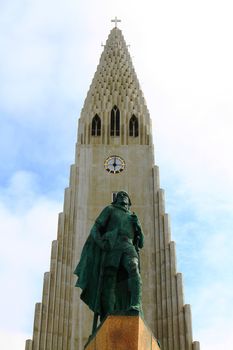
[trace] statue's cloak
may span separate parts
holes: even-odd
[[[75,286],[81,288],[82,290],[80,297],[89,307],[92,311],[96,313],[100,313],[100,297],[101,279],[100,281],[101,275],[100,271],[102,267],[103,252],[96,243],[93,236],[94,232],[92,230],[83,248],[79,264],[77,266],[74,272],[78,277],[78,279]]]

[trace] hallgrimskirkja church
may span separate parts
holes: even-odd
[[[80,258],[81,251],[96,218],[103,209],[112,202],[115,194],[122,190],[128,193],[132,202],[132,209],[140,219],[145,237],[144,247],[141,252],[142,302],[145,322],[159,341],[162,350],[200,350],[199,342],[193,341],[190,305],[184,303],[182,276],[176,269],[176,260],[175,243],[171,239],[169,217],[165,210],[164,191],[160,188],[159,169],[154,162],[154,150],[150,116],[124,37],[115,20],[115,24],[108,37],[82,109],[78,124],[78,134],[75,153],[75,163],[71,165],[69,185],[65,190],[63,212],[59,213],[58,222],[57,239],[52,242],[50,270],[44,274],[42,300],[36,304],[32,339],[26,340],[26,350],[83,350],[92,329],[93,314],[81,300],[79,288],[75,288],[76,278],[73,272]]]

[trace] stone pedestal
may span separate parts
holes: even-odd
[[[84,350],[161,350],[157,342],[149,328],[146,326],[144,321],[138,316],[109,316],[102,325],[97,331],[94,337],[88,344]]]

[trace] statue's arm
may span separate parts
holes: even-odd
[[[140,222],[139,223],[138,227],[138,231],[139,235],[138,233],[139,238],[138,245],[139,248],[142,249],[144,245],[144,234],[142,230],[142,228]]]
[[[111,209],[109,207],[105,207],[98,217],[95,222],[91,230],[91,235],[93,238],[96,244],[103,250],[108,250],[109,246],[108,241],[105,236],[105,234],[107,226],[111,213]]]
[[[135,232],[137,243],[138,248],[143,248],[144,244],[144,235],[141,224],[136,214],[134,213],[131,215],[135,231]]]

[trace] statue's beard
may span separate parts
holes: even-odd
[[[129,207],[129,203],[124,201],[119,201],[118,204],[120,205],[128,208]]]

